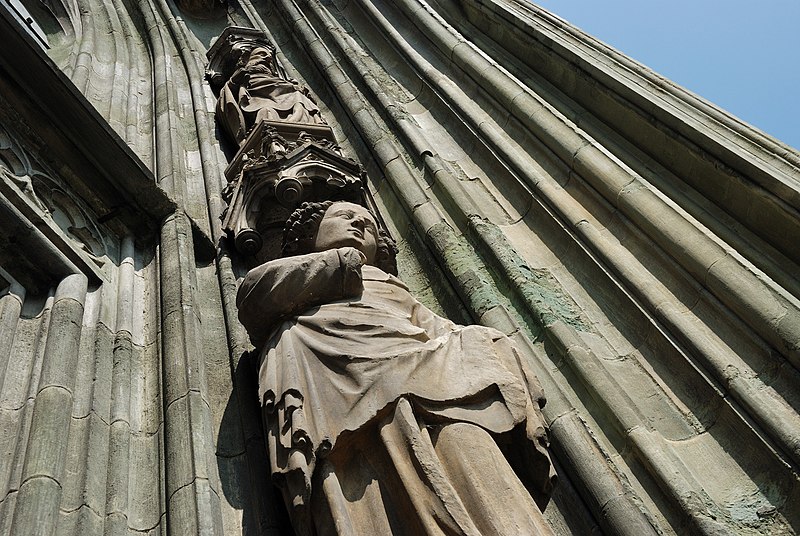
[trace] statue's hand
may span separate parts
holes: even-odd
[[[337,248],[342,265],[344,269],[344,281],[343,288],[346,297],[355,296],[361,293],[363,289],[363,285],[361,273],[362,266],[366,263],[367,259],[364,253],[353,247],[345,246],[346,247]]]
[[[340,256],[347,267],[352,267],[358,269],[364,264],[366,263],[367,259],[364,253],[354,247],[348,246],[344,246],[342,247],[336,248],[339,252]]]
[[[236,85],[241,85],[246,84],[249,77],[248,73],[243,69],[239,68],[231,77],[230,80],[231,84]]]

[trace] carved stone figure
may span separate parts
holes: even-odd
[[[246,43],[237,49],[241,56],[237,68],[221,89],[217,105],[217,117],[231,138],[240,144],[244,141],[249,130],[260,120],[269,120],[311,124],[324,124],[322,117],[307,88],[283,77],[277,65],[273,49],[268,46],[247,47]]]
[[[555,479],[546,449],[546,432],[539,409],[543,402],[541,387],[508,338],[496,330],[480,326],[459,326],[423,307],[385,264],[394,245],[364,207],[347,202],[305,203],[287,221],[283,258],[268,262],[248,272],[238,293],[239,316],[261,356],[259,387],[273,480],[280,487],[298,535],[402,534],[516,535],[552,534],[540,511],[547,502]]]

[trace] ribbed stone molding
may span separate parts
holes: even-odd
[[[194,255],[191,246],[191,230],[185,214],[177,213],[165,221],[162,233],[159,259],[162,285],[161,300],[161,338],[163,346],[162,368],[164,416],[165,482],[167,498],[167,520],[169,529],[184,531],[189,534],[221,534],[222,526],[217,479],[213,462],[213,443],[203,349],[201,345],[199,312],[196,308]]]
[[[108,274],[115,282],[88,289],[86,275],[67,276],[48,297],[27,296],[16,289],[2,298],[4,332],[10,345],[4,348],[3,381],[0,385],[0,417],[3,429],[1,476],[3,495],[0,505],[0,531],[7,534],[30,534],[34,529],[44,534],[114,534],[131,531],[147,534],[161,532],[163,505],[161,457],[160,375],[153,331],[144,327],[152,323],[152,316],[144,310],[156,311],[156,304],[144,297],[155,288],[144,262],[149,256],[136,249],[128,236],[121,243],[122,258],[118,272]]]
[[[763,530],[795,521],[784,507],[792,502],[794,484],[766,496],[757,491],[775,477],[796,483],[800,424],[796,410],[798,302],[791,272],[793,254],[774,230],[783,229],[796,241],[798,220],[795,208],[798,172],[794,153],[674,86],[654,93],[655,75],[540,10],[521,2],[444,2],[351,0],[326,4],[313,1],[276,0],[274,7],[286,23],[286,39],[277,41],[292,56],[308,55],[331,97],[331,109],[352,122],[350,143],[363,142],[362,159],[372,160],[380,174],[378,197],[389,207],[399,207],[429,247],[475,320],[519,332],[539,373],[551,401],[545,409],[564,469],[603,528],[614,533]],[[770,215],[756,224],[731,196],[751,195],[750,210]],[[699,182],[703,173],[712,178],[726,188],[714,191]],[[652,132],[631,134],[630,123],[650,124]],[[704,444],[706,462],[700,463],[690,444]],[[616,120],[596,103],[619,107]],[[602,474],[609,474],[607,492],[599,493]],[[646,111],[637,106],[644,97],[651,102]],[[650,138],[668,138],[668,144],[652,144]],[[739,235],[724,229],[733,220]],[[573,414],[575,427],[561,424]]]
[[[44,535],[55,534],[63,483],[65,477],[66,445],[64,439],[70,431],[70,420],[84,309],[88,281],[85,275],[77,274],[66,277],[57,287],[52,303],[47,340],[44,348],[35,404],[33,407],[19,490],[10,535],[28,534],[31,527],[36,526],[39,533]]]
[[[0,302],[0,534],[28,534],[32,525],[50,534],[285,534],[286,524],[269,483],[248,343],[236,318],[234,295],[246,267],[219,239],[224,160],[215,134],[213,94],[203,79],[205,49],[227,23],[265,31],[289,75],[311,88],[347,157],[356,158],[368,169],[372,193],[400,246],[401,276],[427,304],[457,320],[491,325],[512,337],[543,383],[560,486],[545,513],[558,534],[769,534],[790,532],[800,525],[798,471],[800,467],[800,265],[800,155],[525,0],[242,0],[230,6],[224,20],[186,18],[174,3],[162,0],[49,2],[65,31],[51,38],[51,57],[140,160],[126,160],[127,169],[150,170],[163,196],[155,245],[116,230],[115,254],[89,283],[77,274],[35,297],[14,282]]]

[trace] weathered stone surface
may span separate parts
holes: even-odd
[[[35,476],[22,483],[17,495],[13,518],[9,534],[13,536],[21,536],[31,534],[32,530],[35,534],[48,535],[55,534],[58,520],[58,506],[61,493],[61,489],[58,482],[47,476]]]
[[[128,527],[132,530],[146,532],[158,526],[161,521],[161,495],[158,491],[162,488],[162,481],[160,451],[160,438],[158,434],[152,435],[134,435],[130,440],[130,467],[137,467],[136,471],[131,472],[129,476],[129,491],[127,515]]]
[[[104,528],[103,517],[97,512],[86,506],[82,506],[76,510],[66,512],[61,511],[59,521],[59,530],[69,534],[84,534],[87,536],[100,536],[104,534]]]
[[[167,508],[173,512],[168,525],[168,531],[174,531],[178,533],[197,535],[221,534],[222,520],[219,514],[219,507],[215,503],[217,498],[206,479],[199,478],[190,484],[179,489],[169,497]]]
[[[359,203],[372,208],[398,240],[400,276],[422,303],[460,323],[479,322],[508,334],[548,395],[544,410],[564,484],[544,512],[555,533],[684,534],[790,534],[800,523],[797,462],[800,431],[798,354],[800,155],[530,3],[512,0],[271,2],[128,2],[54,0],[45,7],[26,5],[50,44],[46,51],[1,8],[0,121],[0,353],[0,533],[108,534],[215,533],[280,535],[289,529],[271,484],[251,350],[235,313],[236,279],[280,250],[280,214],[253,210],[254,221],[279,223],[265,233],[262,255],[246,259],[228,241],[219,219],[246,160],[240,155],[225,169],[233,145],[214,124],[215,95],[237,69],[238,54],[225,54],[206,84],[204,50],[232,50],[230,23],[249,50],[274,46],[274,61],[254,81],[280,80],[293,110],[303,114],[309,92],[328,125],[267,120],[288,144],[248,145],[253,162],[291,153],[303,127],[335,155],[369,171]],[[304,178],[277,176],[284,167],[260,162],[265,198],[280,179],[284,194]],[[240,89],[263,105],[264,87],[242,77],[229,102],[240,111]],[[66,275],[89,280],[84,298],[55,289]],[[24,466],[59,477],[58,482],[24,472]]]
[[[442,523],[463,533],[551,533],[533,501],[485,429],[497,435],[508,435],[517,427],[526,427],[529,435],[518,438],[513,457],[522,456],[523,475],[541,508],[547,503],[554,477],[545,451],[545,429],[538,415],[541,389],[535,379],[520,368],[516,352],[500,332],[482,327],[459,327],[433,313],[411,297],[402,283],[380,269],[381,250],[393,246],[379,235],[376,221],[365,208],[351,203],[303,204],[286,223],[285,251],[300,255],[274,260],[252,270],[244,280],[237,299],[241,319],[258,349],[263,347],[259,379],[273,477],[280,485],[296,531],[304,535],[327,530],[343,533],[360,533],[370,530],[395,533],[429,533]],[[365,483],[379,476],[383,492],[377,494]],[[492,491],[503,481],[511,489],[497,496]],[[266,340],[274,325],[282,325],[276,335]],[[367,456],[370,469],[356,467]],[[406,490],[399,495],[387,491],[398,488]],[[319,508],[323,496],[330,507]],[[404,511],[402,523],[394,518]]]
[[[22,480],[44,475],[59,483],[63,475],[67,445],[66,440],[70,426],[71,395],[64,387],[54,386],[48,386],[40,391],[37,395],[32,418]]]

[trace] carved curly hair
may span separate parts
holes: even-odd
[[[321,222],[327,210],[336,201],[325,201],[323,202],[303,202],[289,217],[285,225],[282,248],[282,253],[284,257],[299,255],[312,252],[315,239]],[[390,274],[397,275],[396,257],[397,249],[395,242],[384,229],[378,228],[377,249],[375,261],[375,266]]]

